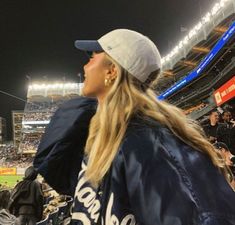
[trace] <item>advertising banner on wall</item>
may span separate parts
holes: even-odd
[[[217,106],[219,106],[231,99],[235,96],[235,76],[232,76],[234,77],[227,82],[214,92],[214,96]]]
[[[0,167],[0,175],[16,175],[16,168],[10,168]]]

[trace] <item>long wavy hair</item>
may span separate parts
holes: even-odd
[[[156,99],[156,93],[150,88],[150,84],[155,80],[159,73],[159,71],[153,72],[145,83],[139,81],[120,66],[113,60],[107,56],[107,60],[111,63],[115,64],[118,69],[118,74],[102,104],[98,106],[97,111],[90,123],[89,134],[85,148],[85,152],[88,157],[87,169],[85,175],[88,180],[93,186],[97,186],[110,168],[124,137],[129,122],[133,115],[141,115],[145,118],[151,118],[157,121],[164,126],[168,127],[174,134],[185,143],[191,146],[196,150],[203,152],[209,156],[214,164],[220,168],[224,168],[224,164],[218,156],[213,146],[205,137],[200,126],[196,123],[185,116],[182,110],[164,101],[160,101]]]

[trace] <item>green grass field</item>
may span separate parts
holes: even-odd
[[[14,187],[17,182],[17,180],[21,181],[23,177],[24,176],[18,175],[0,175],[0,184],[5,185],[6,185],[12,188],[13,187]]]

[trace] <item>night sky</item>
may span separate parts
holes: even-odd
[[[82,66],[86,61],[85,55],[74,48],[74,41],[77,39],[96,39],[112,29],[121,28],[126,28],[138,31],[150,37],[157,45],[162,55],[166,55],[186,33],[182,33],[180,27],[185,27],[189,29],[199,21],[200,17],[208,11],[216,1],[212,0],[115,0],[92,0],[67,0],[69,1],[57,0],[0,0],[0,90],[17,96],[25,100],[28,82],[26,76],[30,76],[33,81],[41,80],[46,78],[60,80],[64,77],[69,81],[78,81],[77,73],[82,72]],[[8,125],[8,138],[10,137],[11,129],[11,110],[19,110],[24,108],[24,102],[18,100],[0,93],[0,116],[6,117]]]

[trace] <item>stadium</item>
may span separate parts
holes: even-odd
[[[202,19],[176,47],[167,56],[163,58],[163,73],[162,77],[159,81],[157,92],[160,93],[159,99],[165,99],[171,103],[185,110],[185,113],[194,119],[200,120],[209,112],[213,109],[225,103],[226,102],[222,102],[218,105],[214,97],[214,92],[227,82],[234,77],[234,62],[235,58],[234,39],[235,41],[234,32],[235,27],[234,18],[235,20],[234,13],[233,1],[223,7],[222,5],[216,4],[212,10],[205,15]],[[234,94],[231,93],[231,105]]]
[[[0,190],[11,189],[23,178],[26,168],[32,165],[33,158],[35,154],[41,138],[45,130],[46,126],[50,121],[51,117],[60,105],[69,100],[75,98],[80,95],[82,84],[80,83],[57,82],[53,83],[34,83],[28,86],[27,99],[22,117],[20,112],[15,112],[15,119],[14,121],[17,127],[20,122],[22,124],[20,134],[14,138],[19,139],[19,143],[14,141],[16,145],[2,145],[1,148]],[[60,223],[68,217],[73,198],[72,197],[59,195],[48,186],[45,183],[43,191],[45,196],[44,201],[45,205],[47,205],[44,209],[44,224],[48,221],[52,223]],[[41,182],[42,178],[40,178]]]
[[[232,113],[232,118],[235,118],[235,12],[235,1],[221,1],[215,4],[211,10],[204,16],[201,19],[172,50],[169,54],[162,58],[162,71],[154,90],[158,99],[162,101],[166,101],[182,109],[187,116],[192,119],[202,126],[208,123],[210,112],[215,111],[221,114],[228,110]],[[26,168],[31,165],[42,136],[54,113],[63,103],[71,99],[77,98],[81,93],[83,83],[52,82],[50,83],[40,82],[32,83],[28,86],[27,97],[22,117],[19,117],[15,127],[19,122],[21,125],[17,132],[18,134],[14,141],[15,145],[4,145],[0,146],[0,179],[1,189],[11,189],[22,178]],[[42,225],[51,224],[57,225],[69,218],[69,212],[73,199],[71,196],[55,194],[54,190],[45,184],[44,193],[46,197],[45,204],[49,204],[44,211],[45,212],[44,220],[38,223]]]
[[[43,84],[38,84],[36,83],[29,86],[27,96],[27,102],[25,106],[23,119],[22,122],[22,138],[21,142],[19,146],[18,152],[21,153],[28,154],[26,153],[32,154],[36,152],[39,142],[47,124],[49,123],[51,117],[58,107],[64,102],[70,99],[75,98],[80,95],[81,85],[83,84],[75,83],[65,83]]]

